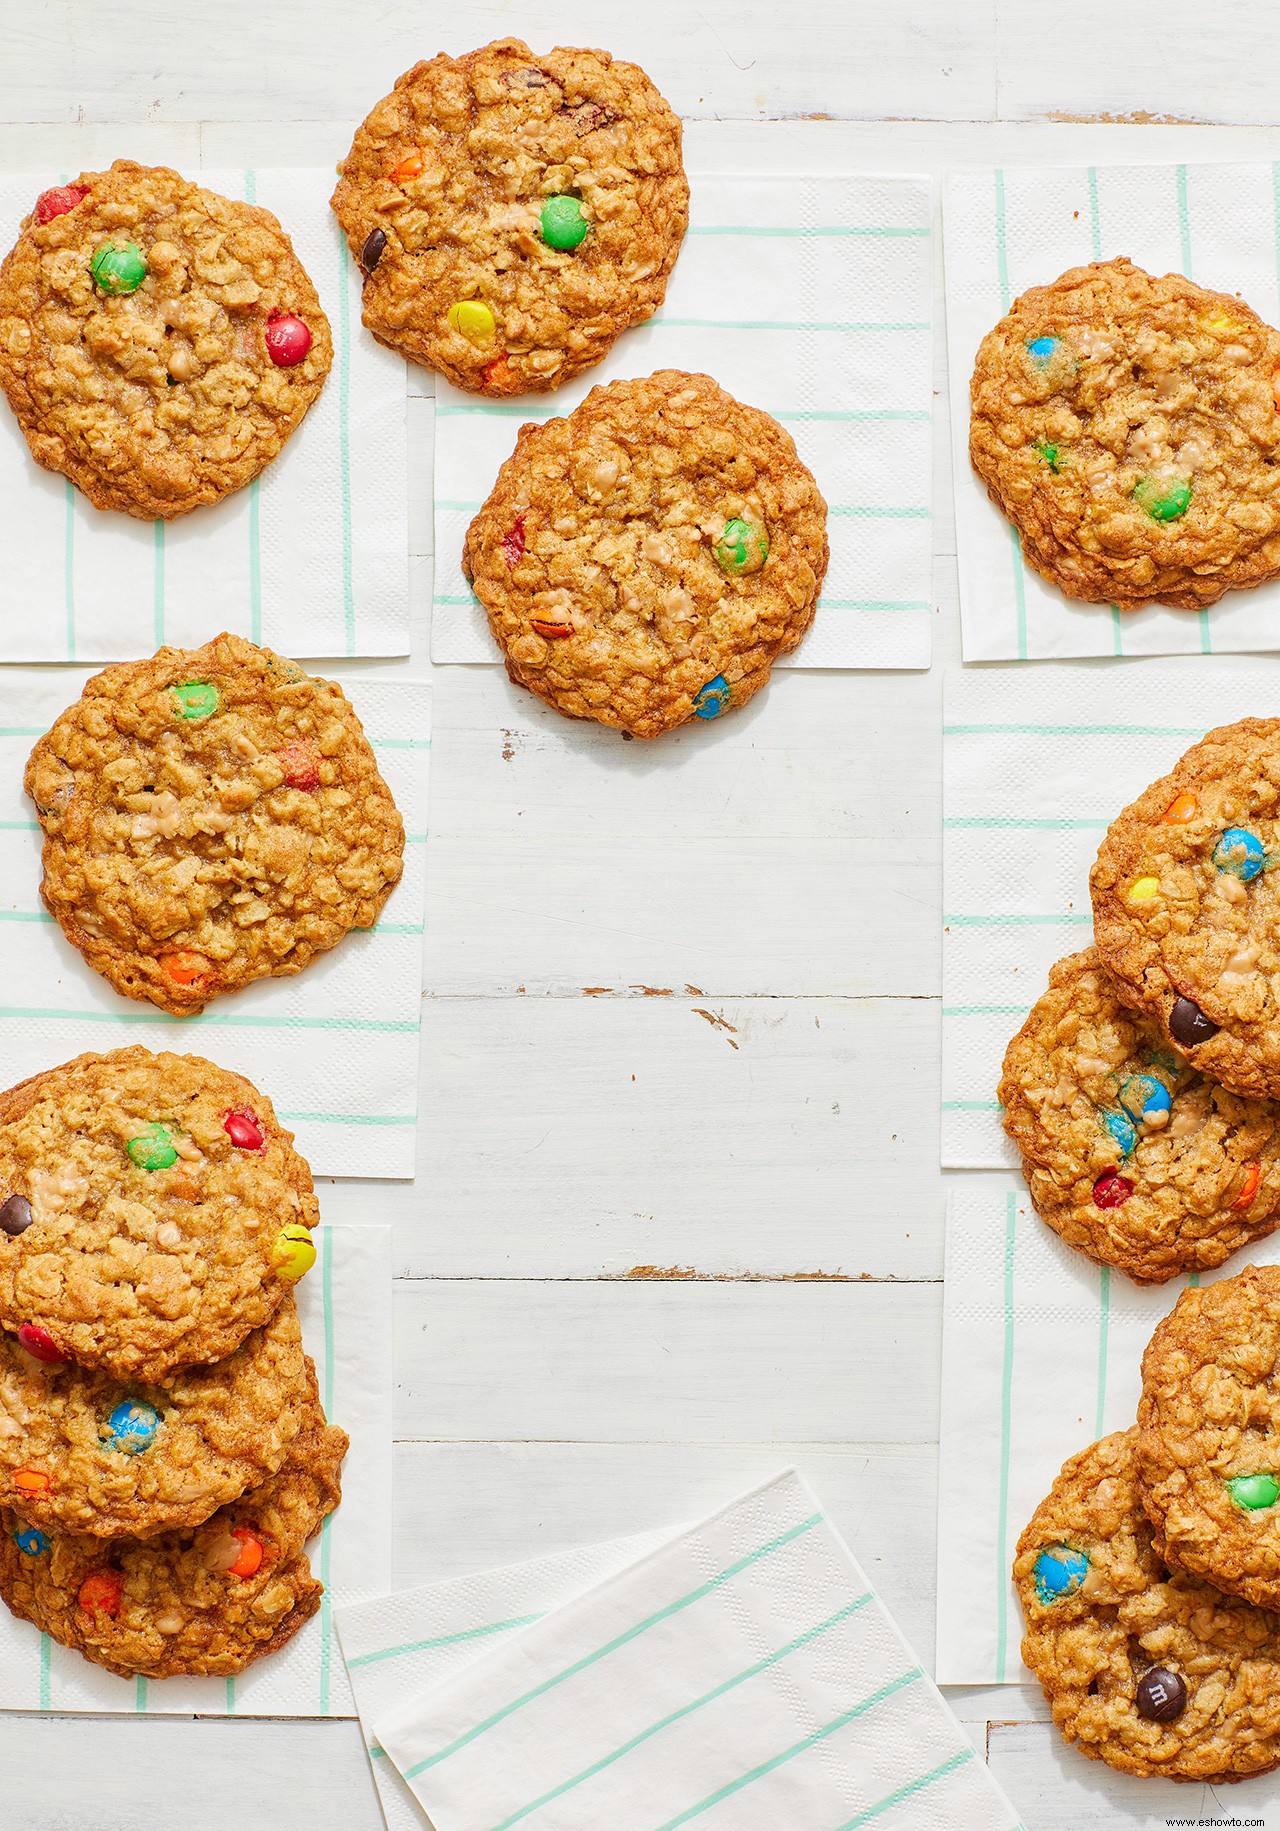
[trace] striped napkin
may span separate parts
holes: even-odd
[[[5,661],[121,660],[168,643],[196,647],[215,625],[298,657],[408,655],[408,508],[405,364],[360,328],[361,279],[327,203],[334,182],[331,168],[185,172],[226,197],[259,203],[276,214],[315,286],[331,326],[335,360],[321,395],[277,458],[254,482],[220,503],[163,524],[94,509],[66,479],[37,467],[13,416],[0,397],[0,502],[4,502],[4,657]],[[37,193],[80,169],[0,175],[0,252],[9,248]]]
[[[1004,1048],[1044,989],[1052,962],[1093,943],[1088,874],[1105,830],[1118,813],[1213,726],[1248,716],[1275,716],[1280,708],[1280,661],[1257,657],[1246,663],[1203,659],[1032,667],[1016,670],[954,670],[944,688],[944,867],[942,1161],[946,1167],[1001,1167],[1018,1162],[1000,1127],[996,1093]]]
[[[320,1610],[280,1652],[253,1665],[236,1678],[123,1679],[58,1645],[0,1605],[0,1709],[28,1711],[276,1717],[353,1716],[356,1709],[333,1631],[334,1608],[384,1589],[391,1576],[392,1465],[391,1368],[392,1312],[391,1228],[323,1226],[316,1231],[317,1263],[295,1288],[305,1348],[315,1361],[320,1395],[327,1416],[350,1434],[351,1446],[342,1469],[343,1501],[306,1548],[313,1572],[326,1584]]]
[[[937,1682],[949,1684],[1027,1683],[1018,1653],[1023,1621],[1009,1573],[1019,1535],[1067,1458],[1109,1432],[1129,1426],[1137,1415],[1141,1356],[1156,1326],[1187,1287],[1203,1281],[1195,1273],[1158,1287],[1141,1287],[1076,1253],[1038,1219],[1022,1188],[957,1190],[949,1200],[946,1245],[938,1545]],[[1252,1263],[1280,1263],[1280,1235],[1253,1243],[1222,1275]]]
[[[709,1825],[848,1831],[873,1823],[920,1831],[1011,1831],[1018,1819],[801,1478],[792,1470],[749,1492],[700,1524],[683,1529],[620,1570],[516,1631],[411,1700],[384,1704],[370,1727],[437,1831],[509,1831],[518,1824],[558,1831],[672,1831],[706,1817]],[[531,1614],[518,1578],[508,1588],[506,1606]]]
[[[549,396],[492,404],[438,382],[436,413],[436,564],[432,651],[435,662],[498,662],[499,656],[459,565],[464,535],[524,423],[567,414],[597,384],[667,368],[709,373],[731,394],[774,415],[791,434],[830,506],[831,561],[816,622],[790,664],[811,668],[927,668],[931,641],[930,425],[932,406],[931,179],[852,176],[702,177],[693,182],[690,229],[660,311],[648,324],[624,335],[603,363]]]
[[[267,1093],[317,1175],[408,1178],[414,1174],[422,968],[431,693],[425,684],[371,678],[343,680],[403,817],[407,836],[404,874],[373,931],[351,934],[296,976],[264,980],[211,1003],[200,1016],[178,1018],[120,996],[70,945],[39,902],[41,833],[21,783],[32,744],[79,694],[88,670],[0,669],[0,921],[5,963],[4,1000],[0,1007],[0,1089],[89,1049],[103,1051],[135,1044],[198,1053],[246,1075]],[[207,623],[198,640],[214,633]]]
[[[969,384],[978,343],[1023,290],[1053,281],[1069,267],[1125,255],[1157,276],[1174,270],[1211,289],[1240,294],[1269,323],[1280,324],[1277,277],[1280,248],[1280,165],[1255,163],[1130,166],[1107,165],[963,171],[950,174],[944,192],[947,333],[964,659],[969,660],[1280,650],[1280,583],[1231,593],[1208,611],[1195,613],[1154,606],[1131,612],[1073,603],[1023,565],[1015,535],[972,471],[968,460]]]

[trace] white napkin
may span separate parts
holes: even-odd
[[[1005,1047],[1045,988],[1052,963],[1093,943],[1088,873],[1109,823],[1211,727],[1247,716],[1275,716],[1280,706],[1280,661],[1258,658],[1245,663],[1182,660],[953,671],[946,677],[944,699],[944,862],[942,1160],[946,1167],[1000,1167],[1018,1162],[1000,1127],[996,1091]]]
[[[460,568],[463,537],[524,423],[566,415],[598,384],[670,368],[709,373],[735,397],[774,414],[793,438],[830,506],[831,560],[816,621],[790,664],[811,668],[926,668],[930,660],[931,213],[931,179],[849,175],[841,177],[703,177],[692,183],[691,225],[660,312],[646,325],[623,335],[603,363],[553,394],[495,405],[438,382],[436,412],[436,567],[432,651],[435,662],[498,662],[499,655]]]
[[[1210,289],[1239,294],[1269,323],[1280,324],[1275,237],[1276,195],[1271,163],[1009,168],[951,173],[944,188],[947,335],[964,660],[1280,650],[1280,583],[1228,593],[1216,606],[1199,613],[1154,606],[1122,613],[1109,606],[1076,604],[1023,565],[1014,533],[971,469],[968,456],[969,388],[975,355],[983,336],[1027,287],[1049,283],[1070,267],[1124,255],[1156,275],[1178,271]]]
[[[351,1446],[342,1469],[343,1501],[307,1547],[312,1570],[326,1585],[320,1609],[285,1648],[233,1678],[121,1679],[57,1644],[0,1606],[0,1709],[69,1712],[315,1717],[355,1715],[354,1702],[333,1632],[334,1607],[383,1590],[391,1576],[392,1463],[391,1372],[392,1308],[391,1229],[382,1227],[323,1226],[316,1231],[317,1262],[296,1288],[305,1348],[315,1361],[321,1398],[327,1417],[349,1433]]]
[[[277,215],[320,296],[333,336],[335,361],[320,396],[280,454],[253,483],[217,504],[163,524],[94,509],[64,478],[37,467],[14,417],[0,397],[0,503],[4,503],[4,660],[121,660],[168,642],[194,647],[212,627],[225,628],[297,657],[409,654],[406,386],[404,361],[377,344],[360,326],[361,279],[327,203],[334,181],[331,168],[273,169],[184,173],[227,197],[257,202]],[[0,249],[8,249],[39,191],[74,173],[0,174]]]
[[[850,1831],[875,1821],[919,1831],[1010,1831],[1017,1818],[801,1478],[792,1470],[749,1492],[486,1652],[434,1688],[374,1717],[372,1728],[438,1831],[506,1831],[520,1823],[561,1831],[674,1831],[711,1813],[724,1826]]]
[[[1145,1288],[1080,1256],[1037,1218],[1023,1189],[986,1188],[953,1192],[949,1202],[945,1270],[939,1513],[937,1677],[942,1684],[1027,1683],[1018,1653],[1023,1619],[1009,1574],[1019,1535],[1067,1459],[1104,1435],[1133,1423],[1141,1389],[1140,1358],[1155,1328],[1187,1286],[1215,1279],[1196,1275]],[[1280,1263],[1280,1235],[1252,1244],[1216,1276],[1227,1276],[1249,1263]]]
[[[200,1016],[177,1018],[120,995],[83,961],[39,903],[41,833],[21,782],[32,743],[79,694],[88,670],[48,672],[8,667],[0,671],[0,922],[5,972],[0,1017],[0,1088],[85,1051],[136,1045],[198,1053],[246,1075],[269,1095],[317,1175],[408,1178],[414,1171],[422,960],[431,692],[424,684],[373,678],[343,680],[406,824],[405,871],[373,932],[353,933],[294,977],[267,979],[211,1003]],[[197,639],[206,640],[216,627],[206,624]]]

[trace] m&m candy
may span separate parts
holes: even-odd
[[[1231,828],[1223,831],[1214,849],[1212,859],[1217,871],[1232,874],[1244,882],[1250,882],[1262,873],[1266,865],[1266,853],[1261,841],[1247,829]]]
[[[1244,1511],[1257,1511],[1273,1507],[1280,1498],[1280,1484],[1273,1475],[1263,1472],[1229,1478],[1226,1484],[1232,1501]]]
[[[297,315],[286,313],[276,313],[269,317],[264,330],[264,340],[269,357],[276,366],[284,368],[295,366],[305,358],[312,345],[312,335],[306,323]]]
[[[1062,468],[1062,461],[1060,449],[1057,445],[1046,441],[1036,443],[1035,449],[1053,474],[1059,474]]]
[[[386,233],[380,228],[374,228],[366,238],[361,251],[361,263],[367,273],[372,273],[381,259],[387,244]]]
[[[115,238],[100,245],[91,259],[91,273],[95,284],[106,294],[119,296],[130,295],[140,287],[147,275],[147,264],[141,251],[132,240]]]
[[[1136,1147],[1138,1134],[1133,1121],[1126,1111],[1110,1109],[1101,1112],[1100,1116],[1103,1126],[1110,1134],[1123,1156],[1130,1156]]]
[[[1246,1165],[1244,1182],[1241,1191],[1229,1205],[1232,1211],[1241,1211],[1249,1207],[1255,1198],[1260,1182],[1260,1164],[1255,1161]]]
[[[51,1477],[46,1472],[24,1468],[15,1471],[12,1478],[14,1486],[23,1494],[31,1496],[49,1491],[52,1485]]]
[[[1160,893],[1160,880],[1153,876],[1144,876],[1134,881],[1128,892],[1128,902],[1133,903],[1140,903],[1154,900]]]
[[[1077,1593],[1088,1575],[1089,1563],[1085,1554],[1064,1545],[1056,1545],[1042,1550],[1035,1561],[1033,1572],[1038,1596],[1042,1603],[1048,1604]]]
[[[38,1556],[50,1549],[51,1541],[46,1534],[34,1527],[24,1527],[14,1531],[13,1538],[20,1551],[27,1556]]]
[[[696,716],[701,719],[710,720],[719,716],[726,708],[730,701],[731,691],[728,683],[723,675],[717,675],[703,685],[695,696],[693,709]]]
[[[568,251],[578,247],[587,235],[589,226],[578,199],[570,195],[553,195],[543,201],[540,214],[540,227],[542,238],[547,245],[560,251]]]
[[[1135,1702],[1139,1715],[1150,1721],[1165,1722],[1176,1720],[1185,1708],[1188,1696],[1186,1682],[1177,1674],[1164,1667],[1152,1666],[1144,1672],[1135,1689]]]
[[[42,226],[59,216],[68,213],[79,205],[89,193],[86,187],[67,185],[48,189],[39,195],[34,206],[34,217],[37,224]]]
[[[525,515],[521,514],[502,538],[501,544],[505,561],[509,568],[513,568],[524,555],[526,543],[525,528]]]
[[[735,577],[757,572],[763,567],[769,551],[769,540],[766,528],[735,516],[728,521],[714,548],[715,559],[725,574]]]
[[[186,950],[181,950],[172,954],[162,956],[160,960],[161,971],[172,984],[185,988],[199,989],[208,984],[212,977],[212,964],[202,955]]]
[[[496,320],[489,306],[478,300],[462,300],[450,306],[447,315],[449,324],[470,342],[477,345],[491,342],[496,334]]]
[[[266,1148],[266,1134],[261,1122],[247,1107],[228,1111],[223,1120],[223,1129],[236,1149],[248,1152],[263,1153]]]
[[[1139,480],[1133,491],[1133,500],[1154,520],[1165,523],[1178,519],[1185,513],[1191,502],[1192,486],[1189,480],[1175,479],[1158,482],[1150,477]]]
[[[31,1225],[34,1217],[29,1200],[23,1195],[15,1193],[7,1197],[0,1207],[0,1231],[10,1237],[18,1237]]]
[[[169,1128],[157,1122],[129,1140],[126,1146],[127,1153],[134,1164],[145,1171],[154,1172],[170,1167],[178,1160],[178,1153],[173,1143]]]
[[[200,681],[189,681],[174,686],[170,690],[180,717],[185,720],[200,721],[210,716],[218,707],[218,691],[211,683]]]
[[[104,1442],[107,1448],[135,1456],[152,1446],[162,1420],[155,1408],[143,1401],[126,1400],[119,1403],[109,1415],[105,1423]]]
[[[227,1574],[242,1579],[254,1575],[261,1566],[264,1555],[264,1544],[257,1534],[246,1526],[233,1527],[230,1535],[239,1547],[235,1560],[227,1566]]]
[[[17,1330],[17,1338],[21,1346],[36,1359],[46,1364],[55,1365],[64,1363],[67,1358],[58,1348],[50,1334],[42,1326],[31,1324],[21,1324]]]
[[[1098,1177],[1093,1186],[1092,1197],[1095,1206],[1103,1210],[1119,1208],[1130,1198],[1134,1190],[1134,1184],[1114,1170],[1108,1170]]]
[[[398,183],[421,175],[424,168],[424,160],[421,150],[415,149],[403,158],[387,175],[391,180]]]
[[[320,784],[321,754],[315,746],[305,740],[293,740],[275,753],[283,771],[285,785],[306,792],[314,791]]]
[[[1219,1026],[1210,1019],[1194,1001],[1184,995],[1179,995],[1175,999],[1170,1011],[1169,1030],[1173,1038],[1185,1047],[1193,1047],[1208,1040],[1218,1032]]]
[[[1027,352],[1036,366],[1042,369],[1048,366],[1060,346],[1061,339],[1047,334],[1028,341],[1026,345]]]
[[[271,1263],[277,1275],[287,1283],[296,1283],[311,1269],[316,1259],[316,1248],[311,1238],[309,1229],[297,1222],[286,1226],[278,1233],[272,1246]]]
[[[123,1573],[110,1568],[88,1573],[81,1584],[77,1596],[79,1606],[89,1613],[101,1613],[113,1618],[117,1616],[123,1599],[124,1579]]]
[[[1169,804],[1161,817],[1161,824],[1183,824],[1192,820],[1199,811],[1199,800],[1191,791],[1181,791]]]
[[[1136,1125],[1149,1130],[1158,1130],[1166,1123],[1171,1107],[1171,1097],[1168,1090],[1157,1077],[1148,1075],[1133,1076],[1122,1084],[1119,1095],[1121,1105]]]

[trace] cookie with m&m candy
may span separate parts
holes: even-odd
[[[1186,1290],[1155,1331],[1143,1357],[1138,1458],[1142,1499],[1161,1555],[1177,1567],[1261,1607],[1280,1608],[1280,1397],[1274,1374],[1280,1359],[1280,1266],[1262,1264],[1210,1285]]]
[[[295,974],[354,930],[371,928],[403,871],[404,825],[355,711],[339,684],[309,676],[283,657],[226,633],[197,650],[163,648],[148,660],[118,664],[96,675],[31,752],[25,780],[44,831],[42,899],[74,946],[121,993],[181,1016],[265,976]],[[153,1150],[161,1158],[168,1147],[160,1136]]]
[[[1070,598],[1127,609],[1155,601],[1187,610],[1211,605],[1227,591],[1280,576],[1280,499],[1273,484],[1280,455],[1280,335],[1238,297],[1206,290],[1178,273],[1156,278],[1122,258],[1079,267],[1022,294],[980,344],[971,384],[970,458],[992,499],[1015,526],[1026,562]]]
[[[1280,1099],[1280,842],[1280,718],[1249,718],[1212,730],[1113,820],[1100,846],[1090,879],[1096,945],[1123,1001],[1155,1022],[1169,1052],[1234,1092],[1257,1098]]]
[[[15,1211],[22,1224],[16,1232],[0,1226],[0,1327],[14,1338],[5,1350],[15,1372],[55,1410],[62,1393],[76,1420],[65,1428],[86,1458],[84,1483],[102,1488],[102,1513],[162,1498],[159,1476],[170,1454],[191,1460],[192,1498],[217,1489],[220,1475],[196,1478],[198,1454],[179,1426],[182,1405],[151,1389],[173,1387],[179,1370],[222,1361],[291,1304],[289,1291],[309,1265],[303,1242],[319,1217],[310,1171],[266,1096],[242,1076],[202,1059],[133,1047],[74,1059],[0,1095],[0,1216]],[[0,1503],[10,1446],[35,1493],[57,1486],[58,1437],[10,1431],[0,1439]],[[270,1339],[261,1406],[274,1402],[289,1379],[290,1325],[285,1320],[283,1346]],[[232,1377],[228,1368],[207,1388],[191,1376],[212,1421],[218,1378]],[[232,1460],[251,1470],[256,1453],[242,1438]],[[92,1414],[84,1370],[111,1376],[93,1384]],[[277,1243],[282,1234],[294,1243],[289,1261],[281,1260]],[[238,1435],[229,1417],[222,1443],[229,1452]],[[50,1494],[48,1519],[61,1518],[62,1499]],[[262,1426],[262,1453],[271,1456],[273,1436]]]
[[[0,270],[0,382],[37,463],[66,476],[94,506],[148,520],[171,519],[217,501],[248,484],[276,457],[321,392],[333,358],[329,327],[314,287],[278,220],[264,208],[218,195],[170,170],[121,161],[39,194]]]
[[[525,426],[466,537],[463,562],[513,680],[570,717],[592,719],[637,737],[655,737],[693,719],[705,724],[742,707],[767,681],[775,660],[798,647],[813,618],[828,559],[825,502],[788,433],[764,412],[733,399],[708,376],[662,370],[648,377],[596,387],[568,417]]]
[[[558,48],[538,57],[518,38],[506,38],[457,58],[442,54],[405,72],[359,127],[330,202],[364,278],[362,322],[379,341],[444,374],[459,387],[497,397],[547,391],[601,360],[622,332],[650,318],[660,305],[687,226],[689,192],[682,165],[680,121],[642,70],[599,50]]]
[[[317,1397],[314,1370],[307,1360],[302,1380],[300,1425],[276,1470],[192,1527],[106,1539],[81,1533],[57,1533],[45,1548],[32,1544],[21,1517],[0,1499],[0,1595],[14,1613],[89,1660],[123,1676],[231,1676],[284,1645],[318,1609],[324,1588],[312,1573],[304,1547],[340,1500],[340,1469],[349,1442],[344,1431],[327,1423]]]
[[[1244,1246],[1280,1227],[1280,1105],[1229,1093],[1168,1048],[1157,1021],[1128,1007],[1092,948],[1059,961],[1050,971],[1049,984],[1006,1051],[998,1092],[1005,1130],[1019,1151],[1034,1209],[1065,1241],[1100,1264],[1117,1267],[1139,1283],[1161,1283],[1184,1271],[1211,1271]]]
[[[1165,1561],[1142,1503],[1138,1427],[1103,1438],[1067,1461],[1020,1537],[1012,1571],[1025,1623],[1021,1657],[1039,1681],[1063,1740],[1124,1773],[1206,1782],[1241,1779],[1267,1772],[1280,1762],[1280,1617]]]

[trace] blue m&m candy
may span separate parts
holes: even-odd
[[[709,720],[718,717],[728,706],[730,699],[730,688],[723,675],[717,675],[703,685],[694,698],[694,713],[700,718]]]
[[[1029,341],[1026,346],[1028,354],[1037,367],[1046,368],[1061,345],[1061,340],[1053,336],[1041,336]]]
[[[1158,1078],[1148,1075],[1139,1075],[1126,1080],[1121,1087],[1119,1097],[1122,1106],[1137,1126],[1158,1129],[1164,1123],[1171,1108],[1171,1097],[1168,1090]]]
[[[115,1407],[106,1421],[106,1446],[133,1456],[149,1448],[154,1440],[161,1421],[158,1412],[146,1402],[126,1399]]]
[[[1048,1604],[1074,1594],[1080,1589],[1088,1573],[1089,1563],[1085,1555],[1064,1545],[1058,1545],[1044,1549],[1036,1559],[1033,1572],[1040,1602]]]
[[[1101,1122],[1112,1137],[1123,1156],[1129,1156],[1137,1146],[1137,1130],[1128,1113],[1123,1111],[1107,1110],[1100,1113]]]
[[[37,1556],[50,1549],[51,1541],[46,1534],[33,1527],[26,1527],[13,1532],[14,1541],[21,1552],[28,1556]]]
[[[1266,862],[1265,849],[1257,836],[1245,829],[1233,828],[1224,830],[1213,852],[1213,863],[1219,872],[1230,873],[1244,882],[1251,882],[1264,870]]]

